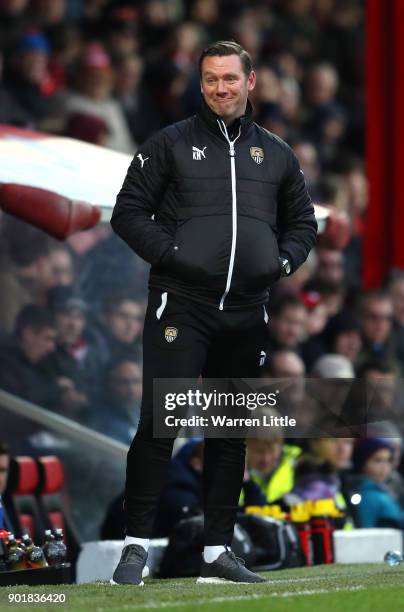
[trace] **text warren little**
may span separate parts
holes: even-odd
[[[215,427],[296,427],[296,419],[285,416],[264,415],[252,418],[247,417],[233,418],[222,415],[211,415],[207,417],[193,415],[187,418],[180,418],[173,415],[169,415],[165,417],[165,425],[169,427],[207,427],[212,425]]]

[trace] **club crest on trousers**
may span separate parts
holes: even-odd
[[[170,343],[174,341],[177,338],[178,334],[178,329],[174,327],[166,327],[164,332],[165,340]]]
[[[258,165],[262,163],[264,159],[264,151],[262,148],[258,147],[250,147],[250,154],[255,163],[259,164]]]

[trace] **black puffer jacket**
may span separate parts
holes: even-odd
[[[268,297],[268,288],[280,275],[279,254],[289,259],[293,272],[304,262],[316,239],[317,226],[312,205],[303,176],[294,153],[282,140],[252,122],[249,103],[246,115],[227,128],[204,102],[197,115],[161,130],[143,145],[132,161],[115,206],[111,222],[113,228],[139,256],[152,264],[149,286],[185,296],[192,300],[212,304],[221,309],[234,309],[264,303]]]

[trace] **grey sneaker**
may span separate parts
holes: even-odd
[[[216,584],[228,582],[245,584],[250,583],[257,583],[266,582],[265,579],[247,569],[244,565],[244,560],[235,556],[231,549],[226,547],[226,551],[221,554],[215,562],[208,563],[202,560],[200,576],[197,580],[197,583]]]
[[[129,584],[143,586],[144,584],[142,578],[148,576],[149,572],[148,568],[146,564],[148,554],[142,546],[134,544],[131,544],[124,547],[122,553],[121,558],[114,572],[113,577],[110,581],[111,584]]]

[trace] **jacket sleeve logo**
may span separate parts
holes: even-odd
[[[198,160],[199,162],[202,158],[206,159],[205,151],[207,147],[206,146],[202,149],[200,149],[194,146],[192,146],[193,160]]]
[[[258,165],[262,163],[264,159],[264,151],[262,148],[258,147],[250,147],[250,154],[255,163],[259,164]]]
[[[170,343],[174,341],[177,338],[178,334],[178,329],[174,327],[166,327],[164,332],[165,340]]]
[[[144,159],[142,156],[142,154],[138,154],[137,157],[140,160],[141,166],[142,169],[145,163],[149,158],[150,157],[148,157]]]

